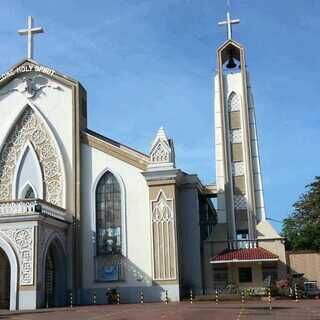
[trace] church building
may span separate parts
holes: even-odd
[[[158,130],[147,155],[87,128],[87,109],[85,89],[77,80],[35,61],[33,57],[33,37],[44,30],[33,26],[33,19],[28,16],[28,27],[18,32],[28,38],[28,57],[12,67],[0,77],[0,309],[21,310],[76,304],[107,303],[107,292],[115,288],[122,302],[137,303],[142,291],[146,301],[180,301],[190,289],[199,294],[228,286],[258,288],[263,287],[265,278],[281,279],[286,277],[284,241],[266,220],[253,101],[243,46],[232,39],[231,26],[239,20],[230,20],[230,14],[222,24],[228,27],[228,40],[217,49],[217,72],[215,76],[215,110],[216,184],[203,184],[195,174],[190,174],[176,167],[174,144],[162,127]]]

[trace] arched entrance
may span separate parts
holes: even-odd
[[[0,309],[9,309],[10,305],[10,263],[8,258],[5,252],[0,248]]]
[[[47,250],[45,264],[45,300],[45,305],[49,307],[55,307],[64,306],[66,303],[66,270],[65,257],[64,252],[60,243],[58,239],[54,239],[50,244]]]

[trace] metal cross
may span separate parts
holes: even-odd
[[[30,16],[28,16],[27,24],[28,24],[27,28],[25,29],[18,30],[18,33],[21,35],[26,35],[27,37],[27,55],[28,59],[33,59],[33,38],[34,34],[41,33],[45,32],[44,31],[42,27],[33,27],[33,18]]]
[[[231,20],[230,14],[231,13],[227,12],[227,20],[218,23],[219,27],[220,26],[226,25],[227,26],[227,30],[228,40],[231,40],[232,38],[232,24],[239,24],[240,22],[240,20],[238,19]]]

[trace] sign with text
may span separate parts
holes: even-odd
[[[0,81],[1,81],[8,78],[18,74],[26,73],[31,72],[40,72],[46,74],[50,76],[53,76],[55,72],[54,70],[44,66],[40,66],[31,64],[26,64],[10,70],[9,71],[5,73],[0,75]]]

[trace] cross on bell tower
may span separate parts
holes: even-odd
[[[30,16],[28,16],[27,24],[28,24],[26,29],[22,29],[18,30],[18,32],[19,34],[24,36],[25,34],[27,37],[27,58],[29,59],[33,59],[33,49],[34,51],[33,44],[33,40],[34,34],[40,33],[44,33],[44,31],[42,27],[33,27],[33,18]]]
[[[228,10],[227,13],[227,19],[224,21],[219,22],[218,25],[221,26],[226,25],[227,27],[227,32],[228,40],[231,40],[232,38],[232,25],[234,24],[238,24],[240,23],[240,19],[236,19],[232,20],[230,14]]]
[[[217,73],[215,79],[215,112],[216,118],[215,127],[216,137],[220,137],[216,143],[216,166],[217,188],[219,192],[217,196],[217,203],[218,223],[225,224],[226,232],[229,240],[236,240],[243,239],[256,240],[261,231],[257,227],[260,222],[265,223],[265,212],[261,170],[255,118],[254,105],[248,72],[245,60],[245,47],[232,39],[232,25],[240,23],[239,19],[231,19],[229,10],[227,10],[227,20],[218,23],[226,26],[228,39],[217,49]]]

